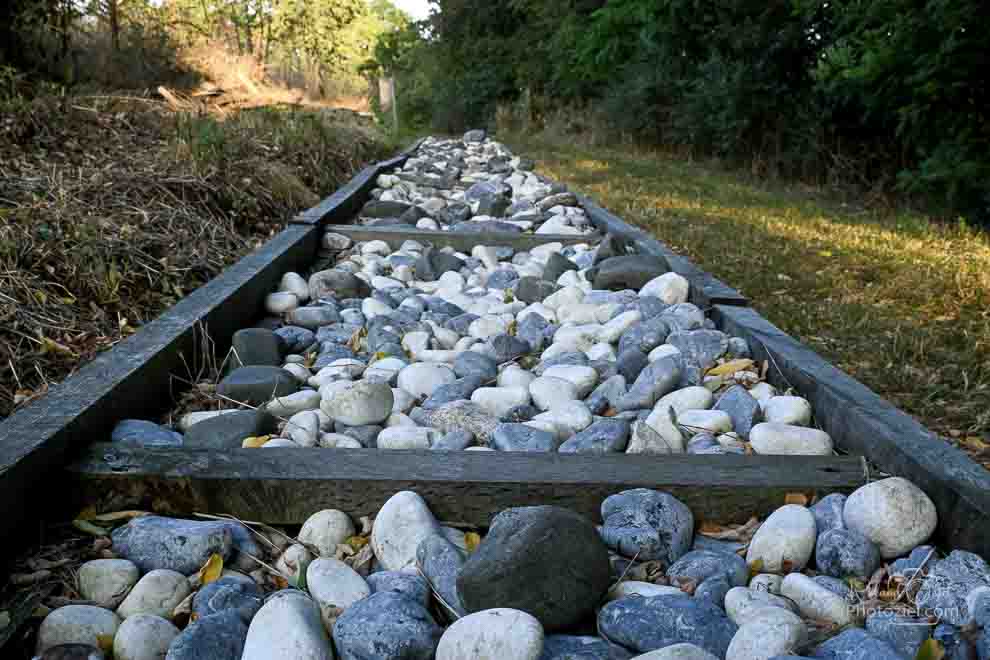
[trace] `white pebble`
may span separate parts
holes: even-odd
[[[511,387],[481,387],[474,391],[470,400],[482,409],[499,418],[505,416],[512,408],[529,404],[530,400],[529,388],[518,386]]]
[[[750,431],[749,441],[754,451],[759,454],[776,455],[830,455],[834,452],[831,437],[826,433],[817,429],[773,422],[763,422],[755,425]]]
[[[683,303],[687,302],[689,293],[690,285],[688,280],[677,273],[669,272],[651,280],[644,285],[639,292],[639,296],[651,296],[659,298],[668,305]]]
[[[315,547],[321,557],[330,557],[334,556],[337,546],[357,532],[352,521],[346,513],[335,509],[325,509],[312,514],[303,524],[298,536],[299,541]]]
[[[841,596],[820,585],[811,578],[801,573],[791,573],[784,578],[781,587],[781,595],[794,602],[804,617],[842,626],[852,622],[852,612],[846,600]]]
[[[117,614],[124,619],[137,614],[150,614],[171,619],[174,608],[188,596],[191,590],[188,581],[185,576],[178,572],[166,569],[155,569],[145,574],[130,591],[117,610]]]
[[[794,396],[775,396],[766,400],[763,406],[765,421],[770,422],[802,426],[806,426],[811,422],[812,410],[810,403],[805,398]]]
[[[746,558],[747,563],[762,562],[762,570],[775,573],[799,571],[805,567],[814,549],[816,540],[816,525],[814,517],[810,510],[803,506],[791,504],[782,506],[772,513],[762,524],[750,542]]]
[[[445,631],[439,642],[436,652],[436,660],[538,660],[542,651],[544,635],[542,626],[536,618],[523,611],[506,608],[496,608],[472,613],[457,620]]]
[[[891,477],[862,486],[846,499],[843,512],[843,517],[846,527],[865,536],[877,545],[883,558],[890,559],[906,553],[927,540],[935,530],[938,518],[934,503],[921,489],[906,479],[899,477]]]

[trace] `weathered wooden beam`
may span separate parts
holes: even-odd
[[[366,200],[369,192],[374,186],[378,175],[400,166],[417,150],[422,140],[417,140],[415,143],[392,159],[375,163],[361,170],[358,174],[328,197],[315,206],[296,215],[290,220],[290,224],[323,225],[331,222],[347,220],[358,212]]]
[[[405,240],[413,240],[423,243],[431,243],[436,246],[448,246],[469,253],[474,246],[506,246],[525,251],[541,245],[557,242],[567,245],[583,243],[594,243],[601,239],[600,235],[585,236],[549,234],[517,234],[498,232],[483,232],[473,233],[399,228],[387,226],[326,225],[325,230],[347,236],[355,241],[383,240],[394,248],[398,248]]]
[[[769,361],[768,379],[780,388],[793,388],[811,402],[816,420],[842,450],[864,456],[885,471],[912,480],[933,499],[939,514],[938,537],[948,545],[990,557],[990,472],[858,381],[828,363],[816,353],[785,333],[751,309],[717,305],[713,311],[714,322],[724,331],[747,340],[756,359]]]
[[[691,283],[690,301],[705,309],[715,304],[745,306],[749,304],[748,299],[739,292],[701,269],[688,259],[676,253],[665,244],[643,230],[632,226],[588,198],[577,194],[579,202],[583,207],[594,225],[604,233],[612,233],[635,243],[641,251],[663,257],[668,263],[673,271],[685,277]]]
[[[106,444],[94,446],[67,469],[79,484],[75,491],[88,503],[98,502],[101,508],[151,507],[163,513],[186,516],[194,511],[220,513],[284,524],[301,523],[316,510],[334,507],[355,516],[373,515],[394,492],[413,489],[425,498],[440,519],[486,525],[494,514],[508,507],[538,504],[557,504],[596,518],[603,498],[629,488],[644,487],[666,490],[684,501],[700,519],[718,522],[744,521],[754,515],[764,515],[783,504],[787,492],[822,493],[851,490],[865,482],[861,459],[848,457],[577,455],[501,452],[440,452],[427,450],[303,449],[238,449],[227,451],[129,448]]]
[[[284,271],[300,269],[312,261],[318,249],[319,231],[315,227],[292,226],[197,290],[111,350],[101,354],[43,396],[0,423],[0,501],[11,503],[0,521],[0,535],[32,543],[31,534],[14,534],[14,530],[27,521],[35,523],[21,532],[37,530],[49,504],[60,504],[59,488],[40,485],[44,479],[64,466],[68,452],[94,439],[107,437],[117,421],[126,417],[155,418],[172,404],[171,392],[187,389],[172,376],[191,377],[188,371],[197,365],[197,340],[205,332],[222,355],[235,331],[251,323],[261,314],[264,297],[276,287]],[[13,544],[0,549],[2,555]]]

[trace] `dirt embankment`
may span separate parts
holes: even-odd
[[[157,96],[99,95],[6,99],[0,117],[0,418],[60,380],[97,353],[113,345],[274,234],[292,214],[317,202],[369,162],[384,157],[387,148],[368,121],[349,110],[280,105],[246,109],[234,106],[212,113],[208,105],[178,108]]]

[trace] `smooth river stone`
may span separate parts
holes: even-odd
[[[635,557],[640,561],[659,560],[666,566],[673,564],[690,549],[693,535],[694,521],[692,513],[686,505],[668,493],[642,488],[624,491],[606,498],[601,505],[602,526],[600,532],[602,538],[609,547],[625,557]]]
[[[923,491],[911,482],[901,477],[889,477],[860,487],[846,500],[843,516],[846,527],[863,535],[878,546],[882,558],[889,559],[905,554],[928,539],[937,527],[937,514],[934,504]]]
[[[181,631],[169,621],[161,617],[150,615],[137,615],[129,618],[122,623],[113,639],[113,654],[114,660],[162,660],[166,655],[171,644]]]
[[[434,534],[440,533],[438,523],[423,498],[413,491],[402,491],[392,496],[380,509],[375,519],[371,537],[372,549],[380,564],[387,570],[402,570],[414,565],[418,546],[422,540]]]
[[[457,378],[453,368],[449,365],[442,363],[421,362],[408,365],[399,372],[397,386],[418,398],[429,397],[438,387],[454,382]]]
[[[335,660],[329,638],[323,623],[318,604],[301,590],[283,590],[271,595],[250,622],[241,660]]]
[[[570,510],[552,506],[537,506],[507,509],[496,515],[488,533],[457,575],[457,586],[463,605],[471,612],[497,607],[509,607],[531,613],[548,629],[557,629],[575,624],[591,613],[608,588],[610,581],[608,552],[590,521]]]
[[[82,598],[105,608],[114,609],[121,603],[128,592],[137,582],[140,576],[139,568],[133,563],[125,559],[97,559],[86,562],[79,568],[77,577],[79,590]]]
[[[764,416],[767,422],[771,422],[801,426],[806,426],[811,423],[812,409],[810,404],[805,398],[794,396],[772,396],[763,403]]]
[[[815,547],[816,537],[816,526],[813,514],[805,507],[798,505],[786,505],[777,509],[763,522],[750,542],[746,558],[748,565],[758,561],[765,571],[786,573],[802,570],[808,562]]]
[[[522,387],[482,387],[475,390],[471,396],[471,401],[481,408],[495,417],[502,418],[513,408],[529,404],[530,396],[528,388]]]
[[[558,365],[550,367],[543,372],[542,377],[559,378],[569,382],[574,385],[577,393],[577,398],[583,399],[593,390],[599,379],[598,372],[593,368],[589,366],[571,365]]]
[[[784,579],[781,586],[781,595],[795,603],[803,616],[807,618],[826,622],[841,626],[849,624],[853,619],[853,613],[846,599],[821,585],[811,578],[800,573],[790,573]]]
[[[139,517],[112,532],[113,551],[135,563],[142,572],[162,568],[188,575],[198,571],[213,554],[219,554],[225,559],[230,557],[233,544],[233,535],[230,527],[227,523],[204,521],[191,521],[151,515]]]
[[[338,544],[344,543],[346,539],[356,534],[355,526],[349,516],[344,512],[333,509],[327,509],[316,512],[305,520],[298,535],[298,540],[316,548],[320,556],[334,556]]]
[[[357,602],[346,610],[335,622],[332,632],[333,641],[339,660],[434,660],[436,648],[443,631],[422,603],[394,591],[377,591],[368,597]]]
[[[91,605],[67,605],[56,609],[47,614],[38,629],[36,647],[36,652],[40,655],[50,648],[62,644],[86,644],[99,647],[99,637],[113,638],[121,623],[121,618],[113,612],[103,608]]]
[[[439,642],[436,653],[436,660],[462,660],[469,658],[476,660],[539,660],[544,641],[543,628],[538,620],[524,611],[506,608],[495,608],[474,613],[459,619],[445,631]]]
[[[324,397],[320,407],[332,420],[350,426],[358,426],[378,424],[387,419],[392,412],[394,401],[392,390],[387,383],[365,381],[360,381],[345,389],[336,392],[330,397]]]
[[[577,387],[572,383],[563,379],[541,376],[530,382],[528,388],[534,404],[541,410],[545,411],[578,399]]]
[[[749,434],[749,441],[756,453],[768,455],[818,455],[827,456],[833,454],[833,444],[829,435],[823,431],[813,428],[773,422],[763,422],[753,426]]]
[[[630,426],[627,421],[618,419],[604,419],[593,423],[588,427],[572,436],[559,447],[560,453],[588,453],[599,454],[623,452],[626,448],[630,432]]]
[[[344,562],[332,557],[320,557],[311,562],[306,571],[306,587],[319,606],[324,625],[329,631],[339,612],[371,594],[371,590],[365,580],[352,568]]]
[[[642,653],[679,643],[692,643],[719,658],[723,658],[738,627],[716,606],[705,600],[698,600],[686,595],[673,595],[644,598],[631,597],[610,602],[601,609],[598,618],[598,629],[604,637],[633,650]]]
[[[653,279],[646,283],[639,291],[639,296],[649,296],[658,298],[666,304],[670,305],[687,302],[690,288],[690,284],[688,280],[677,273],[669,272]]]
[[[498,425],[492,435],[491,442],[492,447],[500,451],[547,452],[552,452],[557,450],[560,443],[553,434],[522,423],[504,423]]]

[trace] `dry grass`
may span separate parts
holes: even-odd
[[[589,148],[567,143],[516,136],[506,140],[519,152],[535,158],[542,172],[590,194],[624,218],[648,230],[722,280],[746,293],[761,314],[942,435],[990,466],[990,245],[987,235],[962,226],[939,224],[917,213],[874,211],[846,203],[819,190],[772,185],[664,154],[628,148]]]
[[[387,149],[371,129],[344,113],[289,106],[227,111],[222,115],[175,112],[158,99],[103,95],[6,99],[0,119],[0,418],[15,406],[38,395],[101,350],[108,348],[275,233],[293,213],[309,206],[347,180],[366,163],[384,156]]]

